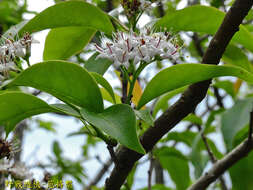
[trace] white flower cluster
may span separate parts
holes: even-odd
[[[144,0],[140,0],[140,8],[142,11],[146,11],[151,10],[151,8],[152,2]]]
[[[15,70],[15,65],[14,61],[16,57],[23,57],[28,53],[30,53],[31,45],[31,43],[35,43],[38,41],[33,40],[31,36],[28,33],[24,35],[24,37],[16,41],[15,40],[10,38],[6,38],[2,37],[4,39],[1,39],[2,43],[1,45],[0,43],[0,72],[6,72],[9,70]],[[1,77],[0,79],[1,81]]]
[[[14,164],[11,164],[8,162],[3,161],[5,162],[0,163],[0,173],[9,174],[11,174],[13,178],[21,180],[30,179],[31,179],[33,175],[32,174],[27,167],[26,167],[24,163],[18,162]]]
[[[11,175],[15,178],[18,179],[23,179],[21,180],[27,179],[31,179],[33,175],[32,174],[29,170],[25,165],[24,163],[19,162],[17,163],[16,163],[8,170]]]
[[[97,56],[97,58],[106,58],[112,60],[116,66],[122,65],[128,66],[131,60],[135,65],[141,61],[147,62],[151,62],[155,56],[159,56],[164,59],[166,58],[177,59],[179,56],[179,45],[175,43],[175,39],[171,38],[169,34],[162,32],[152,33],[147,29],[138,35],[136,33],[132,32],[127,33],[123,32],[118,32],[113,35],[113,39],[111,40],[103,36],[101,40],[103,45],[99,46],[95,43],[96,50],[100,55]]]

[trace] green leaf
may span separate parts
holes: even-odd
[[[55,123],[51,121],[46,121],[39,119],[37,119],[35,120],[38,127],[45,130],[49,132],[49,131],[55,133],[56,133],[56,131],[54,127],[55,125]]]
[[[191,152],[189,157],[191,161],[195,168],[195,174],[196,178],[199,178],[202,174],[203,171],[206,166],[207,163],[210,159],[207,153],[207,149],[203,140],[200,133],[196,133],[196,138],[195,136],[194,140],[191,145]],[[210,149],[214,155],[217,159],[221,159],[223,157],[222,153],[220,153],[216,146],[216,145],[212,140],[207,137],[206,138],[206,139]]]
[[[189,158],[194,167],[194,173],[196,178],[199,178],[202,174],[207,163],[209,159],[208,155],[203,153],[202,149],[200,145],[202,143],[203,145],[203,142],[200,134],[197,134],[192,143],[191,148],[192,148],[191,151]]]
[[[95,81],[91,75],[85,69],[78,65],[73,63],[61,61],[48,61],[33,65],[21,73],[20,75],[7,85],[7,87],[16,86],[29,86],[51,94],[61,100],[69,104],[73,104],[82,107],[84,107],[91,111],[98,112],[103,112],[103,102],[101,94],[99,89]]]
[[[54,108],[55,110],[59,110],[59,112],[72,116],[79,118],[81,117],[80,113],[78,112],[68,105],[64,104],[51,104],[50,106]]]
[[[93,72],[91,72],[91,75],[95,78],[96,82],[106,89],[108,93],[109,93],[112,98],[114,103],[116,103],[116,101],[113,90],[110,84],[104,77],[97,73]]]
[[[62,150],[58,142],[56,141],[54,141],[53,144],[53,151],[55,155],[58,159],[60,159],[62,152]]]
[[[149,125],[154,126],[154,120],[151,115],[149,110],[134,110],[137,117],[144,121],[145,122]]]
[[[165,111],[168,107],[168,102],[171,98],[184,91],[185,89],[186,91],[187,86],[185,87],[181,87],[183,88],[176,89],[165,94],[159,98],[155,105],[153,113],[153,116],[157,116],[155,115],[157,114],[159,110]]]
[[[228,80],[223,80],[225,81],[218,81],[213,84],[213,86],[218,87],[216,88],[220,88],[224,90],[234,99],[236,96],[236,94],[234,88],[234,83],[232,83],[232,82]]]
[[[80,52],[89,42],[93,36],[95,32],[95,30],[84,27],[65,27],[63,28],[56,28],[51,30],[48,34],[46,39],[45,44],[43,55],[43,59],[46,60],[57,60],[55,59],[65,60],[69,58],[71,56],[75,54]]]
[[[92,72],[96,72],[100,74],[101,75],[103,75],[105,73],[112,63],[110,60],[103,58],[98,58],[98,59],[96,58],[98,54],[99,53],[96,53],[90,57],[85,63],[84,66],[88,71]]]
[[[136,119],[135,114],[131,107],[127,105],[122,104],[118,104],[110,107],[106,109],[101,113],[96,113],[87,111],[86,109],[82,109],[81,112],[82,117],[86,120],[93,125],[106,133],[117,140],[122,144],[127,147],[140,153],[145,154],[145,152],[138,139],[136,131]]]
[[[186,131],[182,132],[172,132],[168,133],[167,138],[166,136],[163,140],[163,142],[166,142],[172,140],[178,142],[182,142],[189,146],[190,147],[191,147],[194,140],[197,134],[196,132],[189,131]]]
[[[233,190],[252,190],[253,188],[253,181],[251,177],[249,176],[252,176],[253,170],[252,163],[253,165],[253,152],[251,152],[248,156],[240,160],[240,161],[233,165],[229,171],[230,174],[233,187]]]
[[[93,29],[102,31],[110,35],[114,29],[112,24],[107,14],[102,11],[92,4],[80,1],[66,1],[68,2],[59,3],[46,9],[37,15],[32,19],[24,26],[20,32],[21,34],[24,32],[28,32],[30,33],[40,31],[45,29],[63,27],[76,26],[85,27]]]
[[[183,121],[188,121],[194,124],[198,125],[202,125],[202,119],[194,114],[190,114],[184,118]]]
[[[171,178],[175,183],[177,188],[177,190],[185,190],[190,184],[190,174],[189,169],[188,160],[181,152],[174,148],[170,147],[162,147],[162,148],[156,151],[155,153],[159,160],[163,168],[165,168],[168,172]]]
[[[226,76],[235,76],[240,78],[248,82],[253,83],[253,75],[247,71],[239,67],[229,66],[221,66],[201,64],[179,64],[181,65],[176,65],[163,70],[158,73],[147,85],[139,102],[137,109],[140,109],[144,105],[153,99],[165,93],[178,88],[194,83],[201,81],[207,80],[215,77]],[[167,82],[161,82],[165,80]]]
[[[194,6],[190,6],[180,10],[170,13],[166,15],[156,23],[156,28],[160,29],[162,27],[170,28],[175,31],[187,31],[200,32],[213,35],[218,29],[225,15],[225,13],[216,8],[206,6],[196,5]],[[251,43],[253,40],[253,36],[245,27],[241,25],[239,32],[236,33],[232,40],[233,41],[239,43],[249,50],[253,52],[253,44]]]
[[[234,138],[238,132],[248,124],[250,119],[250,111],[252,110],[253,102],[253,98],[247,98],[243,100],[237,100],[232,108],[228,109],[227,111],[222,114],[221,123],[221,129],[226,146],[228,151],[230,151],[233,147],[233,142]]]
[[[103,88],[100,88],[100,89],[103,99],[113,104],[114,104],[114,100],[113,99],[109,93],[108,91]],[[120,104],[121,102],[121,98],[118,94],[114,94],[115,99],[117,104]]]
[[[19,92],[8,92],[0,94],[0,125],[4,125],[7,137],[9,133],[14,130],[15,127],[17,123],[18,123],[24,119],[34,115],[41,114],[41,113],[54,112],[55,110],[46,103],[38,98],[34,96],[27,94]]]
[[[253,67],[251,63],[246,55],[242,50],[242,49],[238,47],[233,44],[229,44],[226,49],[223,55],[222,60],[227,64],[229,64],[241,67],[245,69],[250,72],[253,72]]]
[[[174,190],[171,188],[169,188],[161,184],[157,184],[152,186],[152,190]],[[147,186],[146,188],[138,189],[141,190],[149,190]]]
[[[221,109],[215,110],[210,111],[209,115],[205,124],[205,127],[204,132],[206,133],[208,129],[210,129],[212,123],[215,121],[216,115],[218,115],[222,114],[225,110],[224,108],[219,108]]]

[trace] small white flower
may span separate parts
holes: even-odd
[[[32,174],[29,170],[25,165],[24,163],[15,163],[12,167],[8,169],[9,172],[14,178],[23,180],[26,179],[30,179],[32,178]]]
[[[15,66],[16,66],[14,62],[7,62],[9,63],[0,64],[0,72],[4,72],[10,70],[15,70]]]
[[[25,55],[25,50],[23,46],[22,46],[20,42],[14,42],[13,44],[13,48],[15,56],[20,57],[24,57]]]
[[[0,44],[0,76],[1,74],[0,81],[1,81],[8,76],[8,71],[11,70],[16,70],[16,66],[14,62],[17,57],[25,57],[25,55],[29,54],[31,50],[31,44],[33,43],[37,43],[38,41],[32,39],[31,35],[27,33],[26,33],[23,38],[16,40],[13,39],[15,38],[8,38],[2,37],[2,44]]]
[[[157,55],[163,58],[168,58],[177,59],[179,55],[178,51],[179,49],[178,45],[173,42],[169,36],[162,32],[151,33],[149,29],[144,30],[146,31],[141,30],[139,35],[131,31],[128,33],[122,32],[118,32],[113,34],[113,39],[111,40],[103,36],[101,40],[102,42],[101,47],[95,44],[96,50],[100,55],[97,56],[97,58],[105,58],[109,59],[114,62],[115,66],[123,65],[128,66],[131,60],[135,65],[141,61],[147,62],[151,62],[153,58]]]
[[[152,8],[151,5],[152,3],[150,1],[144,0],[140,0],[140,10],[144,11],[148,11]]]

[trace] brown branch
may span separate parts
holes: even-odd
[[[210,183],[211,184],[213,182],[228,169],[240,160],[248,155],[251,150],[252,152],[253,146],[253,141],[251,138],[250,142],[248,139],[242,143],[225,156],[224,158],[216,162],[211,169],[207,172],[195,182],[192,186],[187,189],[190,190],[195,190],[206,189]]]
[[[224,106],[221,95],[220,96],[219,89],[217,87],[213,87],[214,91],[214,94],[216,98],[218,106],[221,108],[224,108]]]
[[[149,128],[143,135],[141,138],[141,142],[146,151],[149,152],[156,143],[169,131],[179,122],[190,113],[194,110],[197,105],[201,102],[206,95],[207,90],[212,80],[208,80],[206,81],[200,82],[192,85],[183,93],[180,99],[158,118],[155,122],[154,127]],[[252,0],[236,0],[226,15],[222,23],[217,32],[210,43],[208,48],[203,57],[202,63],[207,64],[218,64],[224,52],[226,47],[233,36],[239,29],[239,26],[246,15],[252,6],[253,2]],[[118,151],[117,156],[119,163],[113,170],[110,177],[106,181],[105,190],[119,190],[122,185],[133,167],[135,162],[143,156],[143,155],[124,147]]]
[[[195,47],[198,53],[202,58],[204,54],[204,53],[203,49],[201,45],[202,39],[200,39],[197,33],[194,33],[192,37]],[[223,102],[222,101],[222,97],[220,96],[219,89],[215,87],[213,87],[214,91],[214,94],[216,98],[218,106],[222,108],[224,108]],[[207,99],[207,106],[209,109],[208,101]]]

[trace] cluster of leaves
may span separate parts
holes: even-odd
[[[253,42],[252,26],[249,22],[252,18],[252,10],[245,20],[246,24],[241,26],[239,31],[234,37],[223,56],[222,61],[226,64],[221,66],[188,63],[175,65],[161,70],[146,84],[142,94],[142,88],[138,81],[134,85],[132,101],[132,106],[120,102],[120,97],[103,75],[111,65],[110,61],[103,59],[96,59],[96,53],[87,60],[82,59],[81,54],[83,50],[92,40],[96,41],[100,32],[104,32],[107,36],[111,36],[113,32],[127,27],[118,20],[101,11],[97,6],[81,1],[69,1],[59,3],[45,10],[26,23],[22,23],[13,30],[7,31],[6,35],[11,32],[22,34],[26,32],[33,33],[47,29],[51,29],[46,38],[43,56],[44,62],[34,64],[1,86],[0,103],[0,124],[4,126],[7,135],[15,129],[16,125],[22,120],[41,113],[53,112],[75,117],[81,121],[86,129],[82,129],[77,134],[87,134],[93,137],[98,137],[110,145],[115,146],[117,142],[141,154],[145,154],[145,150],[139,141],[138,137],[145,129],[154,125],[153,118],[158,118],[160,113],[168,109],[171,100],[186,89],[188,85],[213,78],[224,76],[232,76],[240,78],[235,82],[228,80],[216,80],[212,88],[220,89],[231,98],[233,104],[232,108],[225,110],[223,106],[219,109],[207,107],[208,117],[204,118],[197,114],[186,116],[185,121],[190,123],[190,127],[186,127],[182,132],[171,132],[160,141],[158,148],[154,149],[153,156],[160,162],[163,169],[167,170],[177,189],[184,190],[196,179],[203,174],[205,168],[210,159],[207,153],[207,148],[201,134],[209,136],[218,134],[218,123],[225,143],[225,152],[228,152],[246,138],[248,133],[249,113],[252,109],[252,98],[250,93],[239,94],[242,81],[248,89],[253,82],[253,74],[252,61],[248,56],[253,50]],[[172,28],[175,32],[190,31],[198,34],[204,39],[201,43],[203,49],[206,48],[208,37],[204,38],[206,34],[213,35],[217,30],[225,14],[217,8],[224,6],[213,0],[210,4],[215,7],[198,5],[190,6],[180,10],[175,10],[178,1],[173,1],[168,7],[166,15],[155,23],[154,28]],[[252,189],[253,184],[247,176],[253,172],[249,166],[252,161],[250,153],[249,157],[234,166],[229,172],[234,189]],[[61,178],[65,175],[72,175],[81,183],[84,176],[80,162],[73,163],[63,158],[59,145],[55,142],[53,146],[55,158],[50,160],[59,166],[60,170],[56,175]],[[20,86],[31,87],[51,95],[62,101],[62,104],[49,104],[35,96],[21,91]],[[211,150],[216,158],[220,159],[223,155],[215,142],[210,138],[206,137]],[[194,41],[190,41],[187,51],[195,60],[200,60],[201,56],[195,48]],[[126,187],[131,188],[135,169],[128,179]],[[187,154],[176,145],[183,144],[190,153]],[[153,189],[174,189],[157,184]],[[69,62],[69,59],[76,55],[78,64]],[[190,164],[194,165],[194,178],[190,174]],[[216,99],[215,94],[210,89],[208,97]],[[111,102],[109,107],[104,107],[104,101]],[[221,122],[216,120],[216,116],[221,117]],[[198,131],[191,129],[197,126]],[[153,100],[153,105],[147,104]],[[172,141],[174,146],[168,146]],[[137,123],[142,125],[138,128]]]

